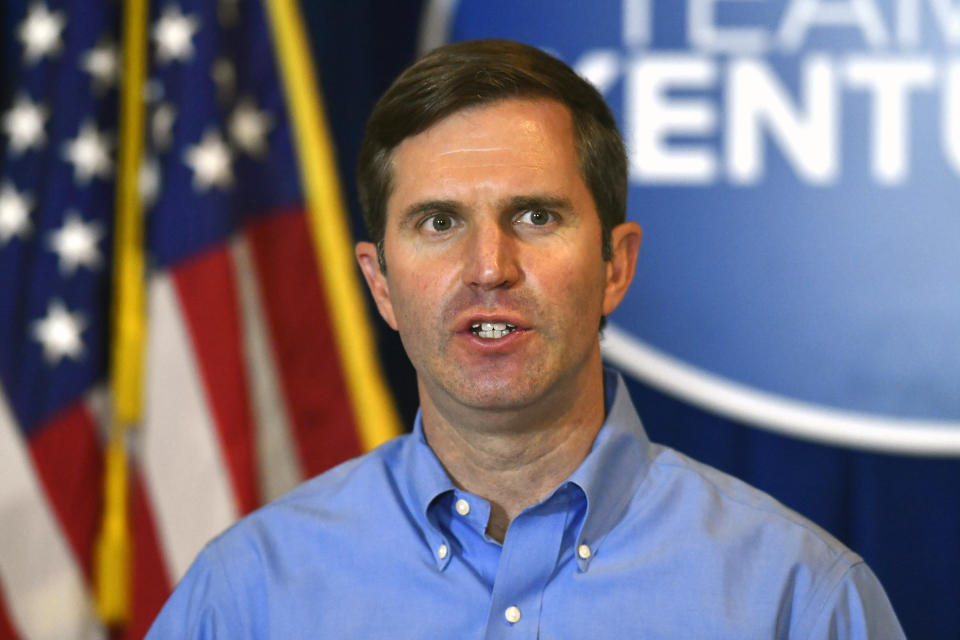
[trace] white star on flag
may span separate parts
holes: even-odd
[[[81,265],[95,271],[101,264],[102,260],[97,244],[104,234],[100,224],[95,221],[85,222],[77,211],[68,211],[62,227],[50,233],[48,237],[49,246],[58,255],[60,272],[71,276]]]
[[[153,142],[157,149],[162,151],[168,149],[172,141],[172,133],[173,127],[176,117],[176,110],[170,103],[160,103],[155,109],[151,118],[150,125]]]
[[[234,65],[228,58],[220,57],[214,61],[211,71],[211,76],[214,82],[216,88],[218,99],[223,103],[228,103],[233,100],[235,95],[236,81],[236,71]]]
[[[86,321],[80,312],[70,313],[61,300],[54,300],[49,303],[47,313],[44,318],[34,321],[32,325],[33,337],[42,345],[45,358],[50,365],[56,365],[65,357],[69,357],[74,360],[80,360],[84,352],[84,346],[80,335],[86,327]]]
[[[74,177],[76,182],[82,185],[86,184],[95,176],[103,178],[108,178],[113,166],[109,153],[110,139],[108,135],[98,132],[94,124],[88,121],[82,125],[77,137],[65,143],[64,148],[64,158],[74,166]]]
[[[156,158],[151,156],[143,159],[140,166],[138,176],[138,190],[142,203],[145,208],[151,207],[154,203],[160,191],[161,176],[159,163]]]
[[[214,186],[224,189],[230,187],[233,183],[233,176],[231,162],[231,152],[218,131],[210,130],[205,133],[200,143],[190,146],[185,153],[184,161],[194,172],[193,187],[199,191],[205,191]]]
[[[14,103],[3,116],[3,129],[9,140],[9,148],[16,156],[30,148],[41,149],[46,141],[46,135],[44,129],[44,124],[49,114],[49,110],[41,104],[35,103],[27,96],[21,94],[15,99]]]
[[[0,247],[4,246],[12,237],[17,236],[24,238],[28,236],[31,229],[29,213],[33,205],[31,198],[23,193],[19,193],[11,182],[6,181],[0,189]]]
[[[157,44],[157,61],[162,64],[172,61],[188,61],[193,57],[194,49],[192,38],[199,28],[199,22],[194,16],[182,14],[178,6],[167,6],[153,29],[153,37]]]
[[[245,99],[235,108],[229,119],[228,125],[231,140],[237,147],[251,155],[257,157],[262,156],[267,151],[266,136],[272,125],[272,119],[269,113],[265,111],[259,111],[251,100]]]
[[[61,33],[65,26],[66,20],[62,11],[49,11],[45,4],[34,3],[30,8],[18,31],[18,36],[24,46],[24,56],[27,63],[32,64],[44,57],[57,55],[62,48]]]
[[[82,69],[91,75],[96,90],[101,92],[115,85],[119,75],[119,56],[116,46],[108,41],[102,41],[84,55],[81,64]]]

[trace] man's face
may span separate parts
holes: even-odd
[[[600,360],[597,333],[601,315],[613,310],[623,293],[607,291],[610,266],[601,259],[601,224],[592,197],[578,169],[571,118],[567,109],[555,101],[512,99],[455,113],[396,147],[392,165],[392,192],[388,200],[385,239],[386,274],[378,272],[368,246],[366,260],[358,246],[360,261],[384,319],[398,331],[422,386],[436,405],[453,403],[477,408],[522,408],[558,392],[575,391],[587,375],[599,375]]]

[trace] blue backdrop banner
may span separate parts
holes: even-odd
[[[463,0],[430,4],[422,35],[425,47],[445,41],[499,36],[527,42],[559,56],[596,85],[615,112],[630,154],[630,217],[645,228],[636,282],[603,339],[606,358],[627,373],[652,436],[746,479],[822,524],[867,558],[883,581],[910,637],[960,638],[960,397],[960,175],[960,6],[948,0],[615,0],[590,2]]]

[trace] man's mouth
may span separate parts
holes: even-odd
[[[509,323],[490,323],[484,322],[482,323],[474,323],[471,327],[471,332],[478,337],[485,339],[500,339],[518,328],[517,326]]]

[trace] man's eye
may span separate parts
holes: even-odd
[[[532,209],[524,212],[517,218],[517,222],[538,226],[542,226],[548,224],[554,219],[554,215],[547,211],[540,209]]]
[[[424,226],[428,231],[437,232],[444,232],[450,230],[454,225],[454,221],[451,215],[445,214],[438,214],[431,216],[424,221]]]

